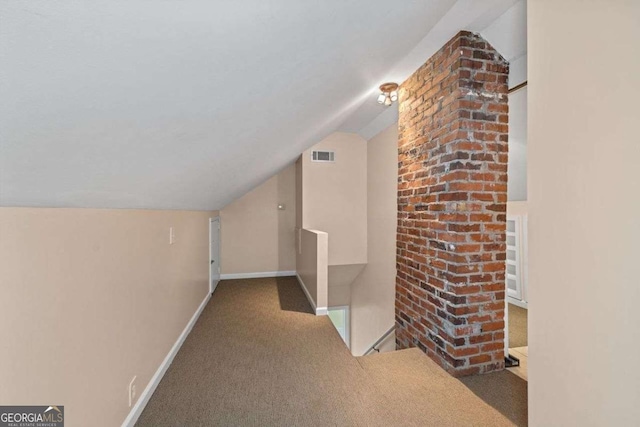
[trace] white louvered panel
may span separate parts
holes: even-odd
[[[506,282],[507,295],[515,299],[522,300],[522,289],[521,244],[520,238],[521,234],[522,220],[520,216],[508,216],[507,221],[506,244],[507,242],[506,265],[506,274],[505,278]]]

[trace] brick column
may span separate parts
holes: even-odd
[[[397,348],[418,347],[452,374],[458,376],[504,369],[505,237],[507,188],[508,130],[508,63],[479,35],[463,31],[458,34],[401,85],[399,93],[399,161],[396,308]]]

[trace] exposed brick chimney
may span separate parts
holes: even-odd
[[[479,35],[464,31],[458,34],[401,85],[399,93],[399,149],[396,319],[398,348],[419,347],[453,375],[460,376],[504,369],[505,242],[508,145],[508,63]]]

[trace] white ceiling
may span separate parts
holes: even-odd
[[[207,1],[203,0],[64,0],[0,1],[0,206],[27,206],[180,209],[209,210],[223,207],[290,163],[299,153],[335,130],[360,132],[385,111],[375,103],[375,88],[380,82],[405,78],[459,29],[481,30],[505,12],[516,0],[350,0],[327,0],[320,2],[286,0]]]

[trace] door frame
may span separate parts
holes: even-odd
[[[209,293],[212,294],[214,290],[213,281],[212,269],[211,265],[213,249],[212,246],[212,234],[213,226],[214,222],[217,222],[219,227],[218,240],[217,242],[218,246],[218,254],[220,258],[221,248],[220,244],[221,236],[221,220],[219,215],[209,218],[209,255],[207,263],[208,263],[209,275]],[[221,268],[220,264],[220,260],[218,258],[218,267]]]
[[[327,313],[332,310],[343,310],[345,314],[345,335],[344,340],[346,345],[348,349],[351,349],[351,341],[350,326],[351,328],[350,313],[351,315],[350,305],[341,305],[337,306],[331,306],[327,307]]]

